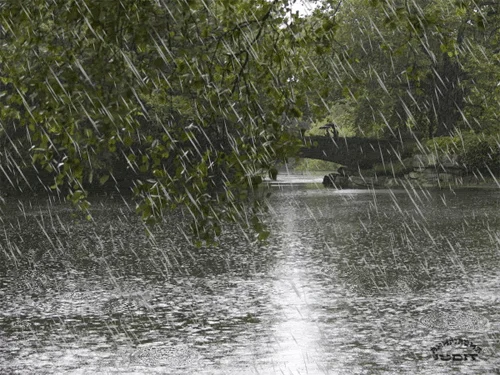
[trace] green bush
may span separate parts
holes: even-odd
[[[425,145],[429,152],[438,152],[438,154],[453,154],[458,155],[458,162],[464,166],[470,172],[479,171],[488,173],[491,171],[496,173],[500,172],[500,145],[498,135],[491,135],[468,133],[463,133],[452,137],[442,137],[436,138],[426,141]]]
[[[336,163],[327,161],[301,158],[295,166],[294,170],[298,172],[304,172],[325,171],[336,171],[340,165]]]
[[[433,152],[438,151],[438,153],[451,154],[455,154],[460,148],[461,138],[457,136],[452,137],[448,136],[446,137],[438,137],[427,140],[424,145],[427,149],[428,152]]]
[[[482,172],[498,172],[500,169],[500,148],[498,143],[492,142],[490,138],[485,140],[477,139],[464,140],[464,151],[459,156],[459,160],[470,171],[478,170]]]

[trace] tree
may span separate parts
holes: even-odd
[[[411,2],[396,0],[385,1],[351,0],[342,2],[334,17],[326,15],[336,22],[336,31],[330,39],[330,45],[323,54],[324,64],[317,66],[325,76],[323,83],[317,82],[318,90],[334,87],[323,100],[329,103],[348,100],[354,109],[359,132],[363,134],[374,134],[383,130],[387,134],[394,134],[399,130],[417,132],[426,137],[432,137],[452,134],[458,129],[469,129],[481,131],[494,126],[492,110],[498,97],[489,93],[496,93],[496,81],[486,77],[498,76],[495,51],[498,5],[493,2],[462,1],[453,3],[446,1],[427,1]]]
[[[223,222],[236,221],[254,229],[261,240],[268,235],[259,219],[261,204],[249,194],[262,173],[274,174],[274,161],[288,156],[298,144],[280,123],[282,116],[296,116],[296,95],[290,82],[290,68],[282,69],[289,52],[285,44],[287,29],[282,27],[286,13],[290,11],[288,1],[184,1],[124,0],[120,1],[30,0],[22,2],[5,1],[0,11],[3,28],[0,52],[4,129],[21,128],[27,131],[32,160],[54,175],[53,189],[68,188],[70,198],[84,210],[88,208],[86,182],[93,180],[95,173],[103,183],[113,171],[103,173],[114,164],[101,162],[110,155],[144,174],[138,176],[135,193],[140,199],[137,208],[147,222],[163,217],[164,210],[181,208],[193,216],[193,232],[198,240],[209,240],[220,235]]]

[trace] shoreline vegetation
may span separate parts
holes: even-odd
[[[276,180],[266,177],[262,179],[262,184],[266,186],[274,185],[321,184],[321,179],[326,188],[351,189],[472,189],[493,190],[500,189],[500,176],[496,174],[486,174],[478,172],[467,174],[460,170],[450,168],[441,170],[433,165],[424,167],[420,166],[403,168],[401,164],[377,165],[370,169],[360,170],[354,173],[349,171],[343,182],[332,185],[325,184],[326,177],[334,175],[339,176],[337,171],[340,166],[333,163],[320,161],[320,166],[331,166],[331,169],[315,168],[308,170],[303,168],[303,159],[301,161],[280,166]],[[42,179],[35,179],[35,175],[25,174],[26,179],[16,188],[9,184],[4,184],[0,190],[0,202],[3,197],[39,196],[47,194],[63,200],[67,193],[61,191],[57,192],[47,187],[49,182]],[[86,189],[90,196],[133,196],[133,178],[127,180],[126,173],[119,173],[104,184],[93,184]],[[285,180],[281,179],[285,176]]]
[[[436,184],[422,183],[418,180],[407,177],[379,176],[369,176],[371,171],[361,171],[367,173],[359,176],[349,176],[349,183],[347,187],[337,186],[336,187],[340,189],[357,189],[361,190],[370,189],[448,189],[472,189],[495,190],[500,188],[500,178],[496,176],[495,177],[477,176],[462,176],[453,181],[444,182],[436,180]],[[267,178],[263,182],[267,185],[294,185],[302,183],[307,184],[322,183],[311,180],[315,178],[321,179],[330,174],[330,171],[314,171],[310,172],[290,170],[288,172],[284,171],[280,172],[277,182]],[[279,179],[284,175],[288,177],[298,177],[291,182]],[[303,182],[298,181],[304,177]],[[336,188],[333,185],[328,188]]]
[[[500,187],[500,142],[497,135],[463,133],[452,137],[448,136],[417,141],[416,143],[405,145],[407,150],[404,154],[381,163],[374,164],[371,168],[354,170],[349,167],[322,161],[298,161],[296,170],[319,169],[326,169],[331,172],[325,174],[323,182],[325,186],[345,188],[405,188],[409,187],[424,188],[491,188],[495,189]]]

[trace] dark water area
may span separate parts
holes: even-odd
[[[162,225],[146,230],[128,203],[118,198],[92,200],[92,222],[74,216],[67,204],[41,201],[13,200],[0,207],[0,374],[456,374],[500,374],[499,336],[500,320],[500,191],[327,190],[316,184],[272,187],[267,221],[273,233],[266,244],[255,243],[240,227],[227,228],[219,248],[193,248],[186,242],[182,217],[173,215]]]

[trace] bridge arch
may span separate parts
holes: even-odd
[[[361,169],[368,169],[379,163],[386,163],[398,161],[403,157],[404,148],[401,142],[397,140],[379,139],[356,137],[340,137],[335,139],[328,136],[313,136],[304,138],[304,145],[299,152],[299,157],[333,162],[347,166],[349,170],[354,171]]]

